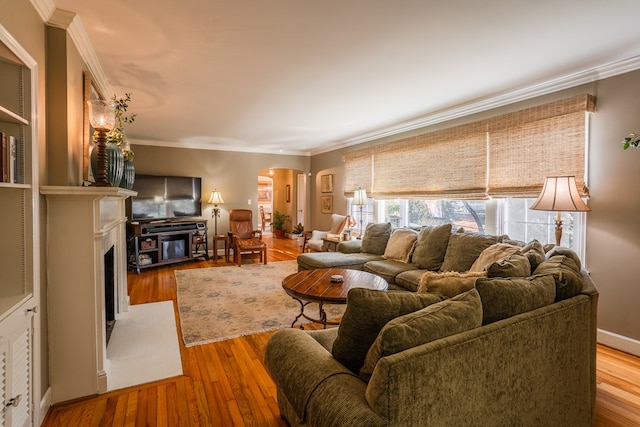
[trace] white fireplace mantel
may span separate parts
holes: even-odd
[[[48,323],[52,404],[107,391],[106,325],[105,312],[104,255],[113,246],[114,253],[115,308],[118,313],[128,310],[126,247],[126,229],[125,200],[137,192],[115,187],[86,187],[42,186],[39,191],[46,197],[47,217],[46,229],[47,241]]]

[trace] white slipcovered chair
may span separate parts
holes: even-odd
[[[332,214],[332,218],[331,229],[327,231],[314,230],[309,233],[305,233],[305,240],[303,244],[303,252],[310,251],[323,251],[323,243],[322,239],[325,238],[330,234],[340,236],[347,223],[347,216],[338,214]]]

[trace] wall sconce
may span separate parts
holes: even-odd
[[[112,103],[102,100],[89,100],[87,102],[89,109],[89,119],[91,126],[96,130],[96,137],[95,139],[97,152],[96,161],[95,181],[91,186],[106,187],[111,186],[107,178],[107,169],[108,157],[106,149],[107,132],[114,128],[115,122],[115,109]]]
[[[218,204],[223,204],[224,202],[220,192],[215,189],[211,193],[210,197],[207,204],[213,204],[214,206],[212,212],[212,216],[214,219],[214,235],[216,236],[218,235],[217,230],[217,220],[220,213],[220,209],[218,208]]]
[[[577,189],[574,176],[556,176],[545,178],[545,182],[541,193],[537,200],[530,208],[533,210],[557,211],[557,217],[555,221],[555,226],[556,245],[560,246],[562,235],[562,225],[561,212],[589,211],[591,210],[583,201]]]

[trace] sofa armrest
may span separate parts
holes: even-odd
[[[361,251],[361,247],[362,241],[357,239],[341,242],[338,245],[337,250],[338,252],[347,253],[360,253]]]

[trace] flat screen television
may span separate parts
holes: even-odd
[[[202,215],[201,198],[201,177],[165,176],[136,174],[132,190],[138,192],[137,196],[130,198],[128,217],[135,221],[144,221],[184,219],[198,217]]]

